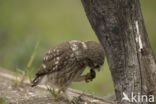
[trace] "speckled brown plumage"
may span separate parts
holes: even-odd
[[[33,81],[32,86],[36,86],[36,85],[41,83],[47,84],[54,88],[57,88],[64,91],[68,88],[73,81],[81,81],[85,80],[87,81],[91,80],[95,77],[95,73],[94,70],[97,69],[98,69],[103,65],[104,61],[104,52],[103,47],[99,44],[95,42],[91,41],[79,41],[74,40],[70,41],[67,41],[60,44],[50,49],[45,55],[42,65],[41,65],[39,70],[36,74],[36,78]],[[81,75],[84,70],[88,65],[91,69],[91,72],[86,75],[82,76]]]

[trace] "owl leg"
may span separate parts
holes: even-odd
[[[70,96],[70,93],[69,95],[67,91],[66,90],[68,89],[62,89],[60,90],[64,93],[62,93],[64,98],[70,102],[74,99],[72,98],[74,97]]]
[[[85,81],[84,80],[87,82],[92,81],[96,76],[96,74],[94,70],[92,69],[89,71],[91,72],[85,75],[77,77],[79,78],[74,79],[75,82]]]
[[[80,97],[74,97],[70,95],[71,94],[67,92],[69,91],[63,90],[62,90],[64,98],[70,103],[68,104],[80,104],[78,103],[80,99]]]
[[[86,79],[86,75],[82,75],[84,76],[80,76],[72,81],[76,82],[80,82],[85,80]]]
[[[57,98],[59,98],[61,93],[61,92],[60,88],[57,93]]]

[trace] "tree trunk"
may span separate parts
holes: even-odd
[[[116,99],[119,103],[124,104],[148,104],[152,102],[150,98],[152,94],[154,96],[156,101],[156,60],[152,50],[150,44],[144,23],[144,21],[141,10],[139,0],[81,0],[85,10],[87,16],[91,25],[102,45],[103,45],[112,76],[114,82],[114,86],[116,95]],[[130,101],[122,99],[124,97],[123,92],[129,97]],[[145,94],[148,98],[146,103],[146,98],[144,99],[140,98]],[[132,97],[132,94],[136,97],[135,101]],[[151,104],[156,104],[155,102]]]

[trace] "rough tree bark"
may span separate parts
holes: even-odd
[[[154,95],[156,101],[156,60],[152,50],[150,44],[148,37],[148,35],[145,28],[144,21],[141,10],[139,0],[81,0],[90,23],[97,36],[104,48],[114,83],[115,91],[116,95],[116,99],[119,103],[123,104],[127,104],[132,103],[132,102],[128,102],[124,100],[122,100],[123,96],[123,92],[129,96],[127,97],[131,97],[131,95],[132,91],[135,95],[141,94],[139,95]],[[133,104],[137,103],[138,104],[149,104],[149,102],[144,101],[142,102],[133,102],[134,103]]]

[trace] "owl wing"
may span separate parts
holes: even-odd
[[[38,76],[54,72],[62,69],[63,65],[67,62],[66,61],[72,53],[72,49],[71,51],[69,44],[67,42],[63,42],[65,43],[62,43],[53,48],[50,49],[45,55],[42,65],[41,64],[39,71],[35,74]]]
[[[65,43],[62,43],[58,45],[53,48],[50,49],[45,55],[43,62],[38,71],[36,74],[36,76],[34,80],[32,82],[32,86],[34,86],[38,84],[41,80],[44,75],[58,71],[62,69],[64,69],[62,68],[66,65],[64,64],[68,64],[67,61],[69,58],[74,57],[74,54],[73,54],[69,44],[68,42],[63,42]]]

